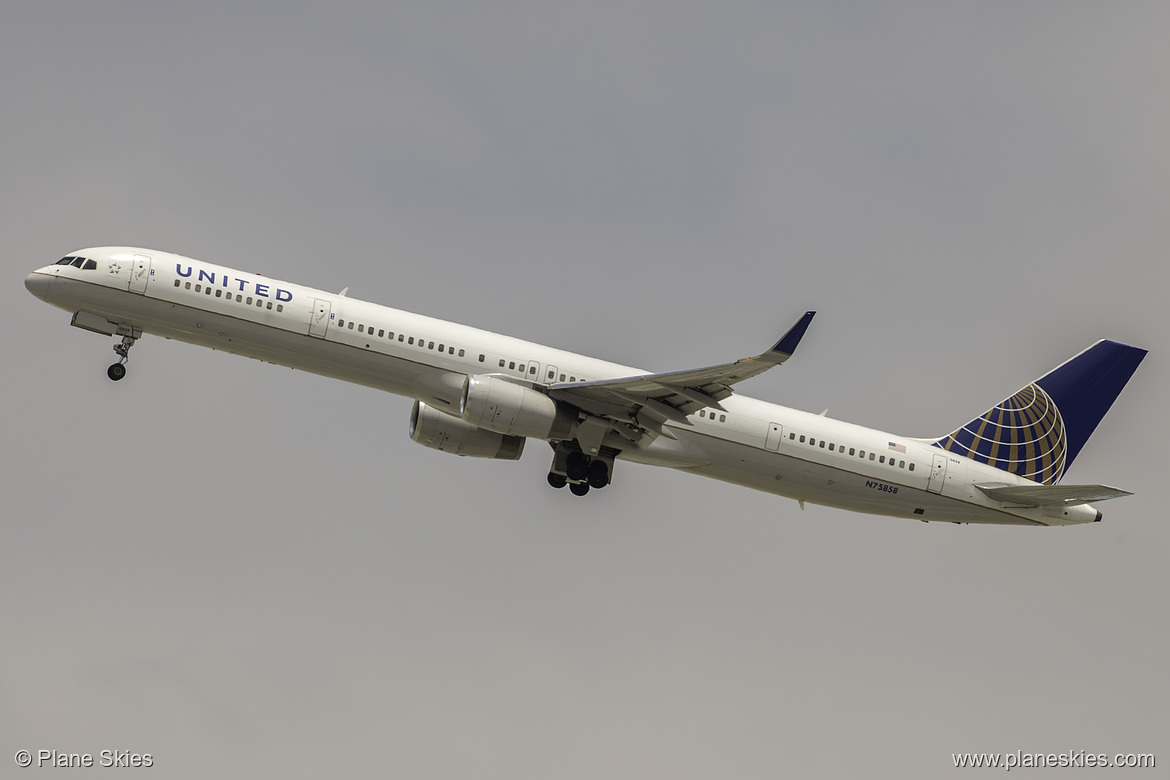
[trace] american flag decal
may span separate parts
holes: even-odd
[[[888,449],[901,453],[906,453],[906,446],[892,442],[888,442]]]

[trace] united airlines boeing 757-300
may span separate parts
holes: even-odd
[[[617,460],[670,467],[805,502],[882,515],[933,521],[1051,526],[1100,521],[1094,502],[1130,494],[1105,485],[1062,485],[1063,476],[1146,354],[1146,350],[1102,339],[945,437],[912,439],[734,394],[737,384],[789,360],[815,315],[806,311],[767,351],[751,357],[698,369],[652,373],[465,326],[370,303],[168,253],[127,247],[81,249],[28,275],[24,284],[33,295],[72,314],[71,325],[121,340],[113,346],[119,358],[107,371],[110,380],[122,380],[131,347],[145,334],[175,339],[375,388],[415,399],[408,430],[414,442],[448,453],[479,458],[518,460],[529,437],[549,442],[553,451],[547,483],[581,496],[610,484]]]

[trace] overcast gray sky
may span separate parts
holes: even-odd
[[[19,749],[150,752],[159,776],[594,778],[942,777],[956,752],[1152,752],[1169,765],[1166,475],[1170,164],[1166,3],[570,3],[73,3],[9,0],[0,6],[0,225],[5,247],[0,302],[20,326],[4,340],[4,518],[0,534],[0,763]],[[943,435],[1102,336],[1152,350],[1066,479],[1124,487],[1137,495],[1103,504],[1103,524],[1060,529],[928,525],[817,508],[669,471],[620,463],[612,487],[581,500],[546,486],[548,448],[534,444],[519,463],[480,462],[423,449],[407,439],[408,400],[157,338],[136,345],[125,382],[106,380],[112,341],[68,326],[69,317],[26,294],[22,277],[74,249],[101,244],[136,244],[193,256],[655,370],[685,369],[757,353],[808,308],[820,312],[795,358],[740,392],[908,435]]]

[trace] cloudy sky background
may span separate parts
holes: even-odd
[[[934,778],[951,770],[953,752],[1150,752],[1170,764],[1165,471],[1170,104],[1166,99],[1168,5],[1160,3],[627,4],[75,3],[11,0],[0,6],[0,221],[5,247],[0,302],[16,324],[3,346],[4,514],[0,542],[0,762],[19,749],[150,752],[162,777],[356,775],[511,778],[864,776]],[[808,308],[820,312],[793,361],[741,387],[749,395],[908,435],[943,435],[1102,336],[1152,351],[1067,478],[1116,485],[1138,494],[1102,505],[1104,523],[1059,530],[920,524],[811,507],[674,472],[620,463],[612,487],[582,499],[546,487],[547,447],[532,445],[520,463],[476,462],[421,448],[407,439],[408,400],[174,342],[143,338],[122,383],[106,380],[113,340],[68,327],[68,315],[27,295],[22,277],[72,250],[110,243],[165,249],[654,370],[686,369],[759,352]]]

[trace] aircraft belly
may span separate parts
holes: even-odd
[[[922,488],[891,480],[887,481],[751,446],[703,436],[703,449],[711,455],[711,463],[688,470],[718,480],[809,503],[879,515],[946,522],[1036,525],[1044,523],[994,508],[931,493]]]

